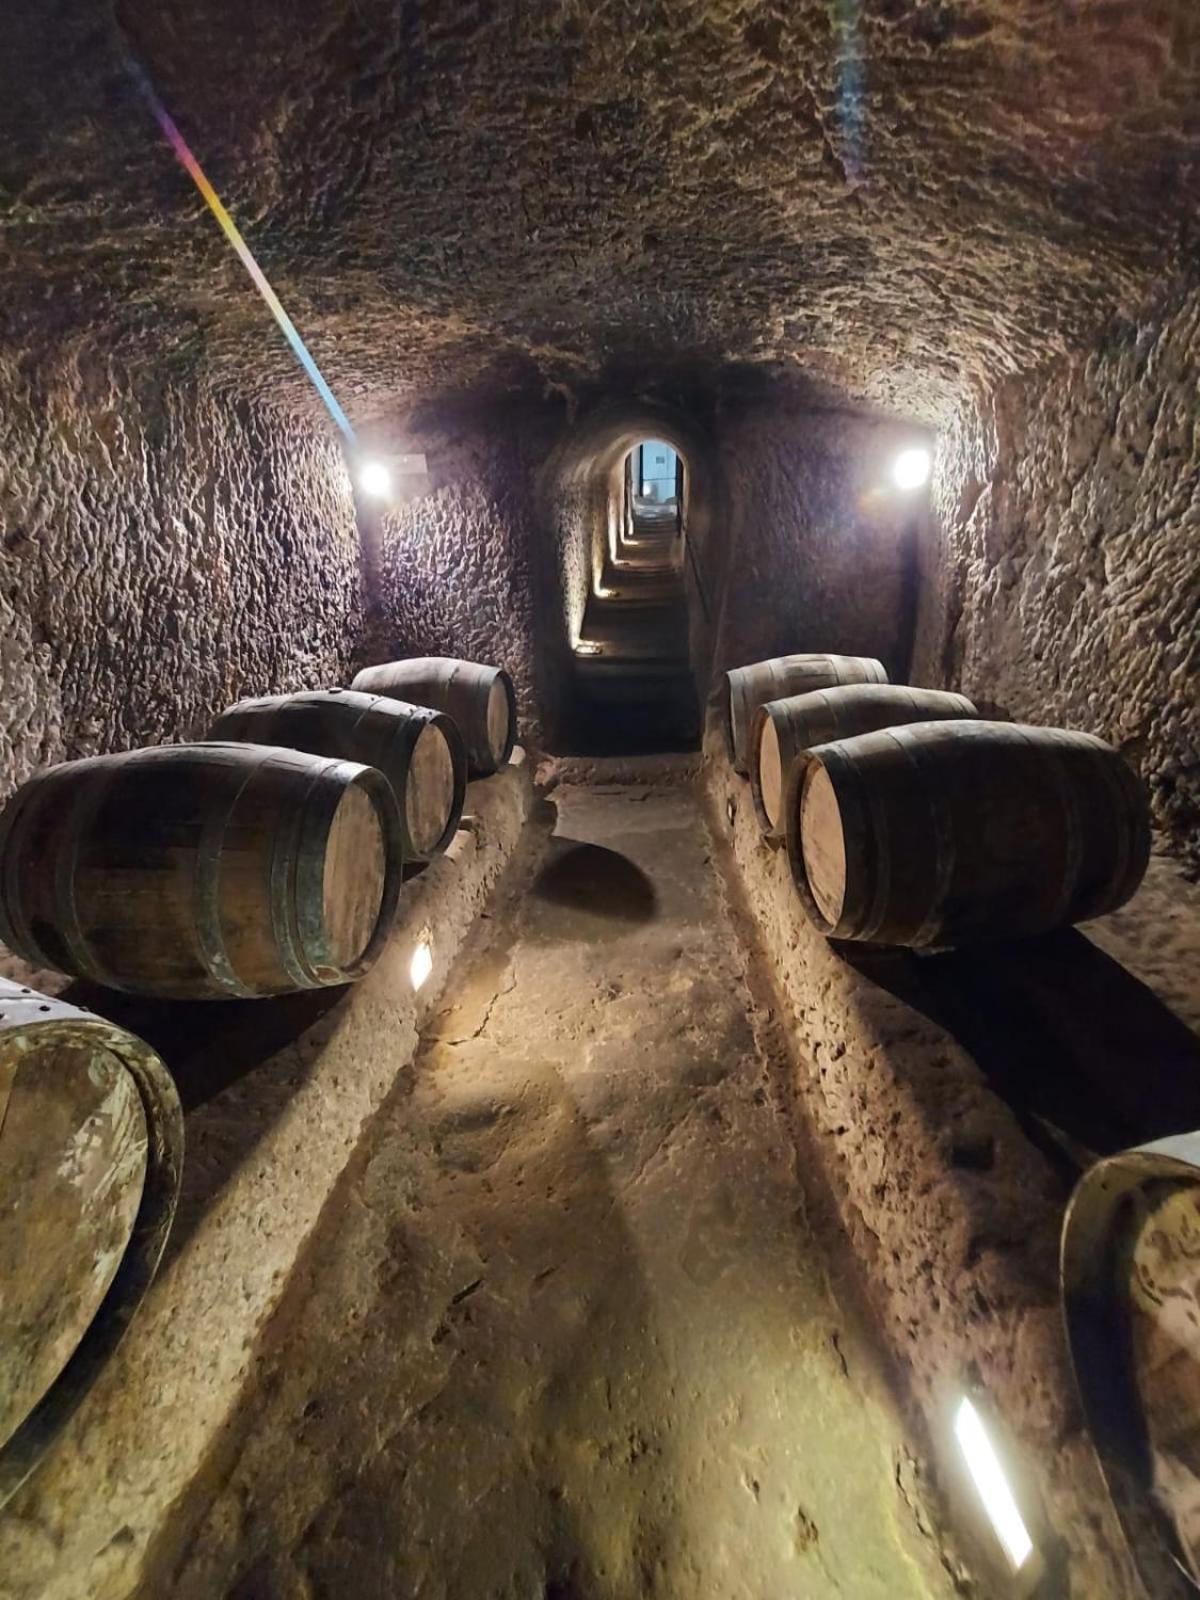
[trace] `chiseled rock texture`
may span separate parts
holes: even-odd
[[[165,372],[140,382],[95,352],[78,351],[49,370],[0,359],[0,797],[46,762],[202,734],[213,715],[240,696],[341,682],[361,611],[357,531],[341,449],[276,411],[189,384],[176,387]]]
[[[938,517],[922,552],[922,604],[916,656],[916,680],[960,689],[1008,717],[1084,729],[1110,739],[1141,771],[1149,789],[1155,822],[1169,848],[1200,872],[1200,439],[1195,432],[1200,356],[1200,292],[1179,297],[1156,316],[1115,324],[1101,346],[1001,388],[960,412],[942,436],[935,496]]]
[[[536,470],[561,424],[558,414],[527,402],[504,408],[492,404],[466,415],[435,405],[420,419],[393,420],[378,434],[384,449],[425,455],[426,477],[406,486],[366,541],[368,581],[373,605],[365,653],[374,659],[421,655],[447,655],[506,667],[517,689],[520,738],[528,747],[542,744],[546,676],[543,643],[547,628],[542,602],[554,581],[549,543],[536,495]],[[561,622],[549,621],[550,629],[561,635]]]
[[[892,493],[886,476],[896,449],[927,442],[924,432],[850,413],[789,406],[786,390],[726,421],[719,448],[729,515],[720,539],[714,539],[704,561],[708,588],[723,598],[716,664],[721,671],[783,653],[820,651],[880,657],[893,678],[902,681],[907,662],[915,595],[914,555],[917,500]]]
[[[717,361],[780,361],[907,414],[939,415],[967,381],[992,380],[1062,353],[1194,258],[1200,113],[1200,15],[1193,0],[886,0],[836,5],[814,0],[764,7],[760,0],[566,0],[558,5],[321,0],[197,0],[185,7],[126,0],[112,7],[21,4],[7,19],[0,77],[0,206],[7,232],[0,301],[15,326],[89,330],[99,324],[159,360],[203,356],[226,374],[319,411],[319,404],[159,133],[130,68],[144,68],[216,185],[351,413],[466,382],[504,360],[523,360],[560,382],[632,353],[646,364],[681,348]]]

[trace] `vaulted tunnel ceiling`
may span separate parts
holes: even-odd
[[[0,116],[0,291],[8,348],[36,353],[50,337],[114,339],[167,376],[204,368],[308,409],[307,383],[158,131],[127,70],[126,48],[144,65],[338,391],[356,418],[505,369],[569,384],[616,364],[652,371],[659,360],[778,363],[858,399],[932,419],[963,385],[1043,361],[1095,333],[1115,310],[1133,312],[1187,268],[1196,243],[1200,171],[1200,9],[1193,0],[575,0],[557,5],[516,0],[119,0],[112,13],[79,0],[21,0],[7,13]]]

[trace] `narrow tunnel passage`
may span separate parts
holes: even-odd
[[[563,786],[555,791],[556,829],[544,818],[507,888],[472,938],[417,1060],[383,1110],[345,1177],[279,1313],[252,1406],[241,1412],[215,1495],[179,1521],[197,1528],[181,1558],[162,1560],[143,1592],[192,1600],[339,1593],[349,1570],[361,1600],[400,1596],[665,1596],[685,1600],[792,1594],[901,1600],[952,1592],[918,1502],[914,1464],[869,1341],[831,1293],[837,1243],[813,1225],[777,1104],[770,1017],[753,999],[696,794],[682,787]]]
[[[623,464],[621,515],[608,521],[610,533],[597,580],[587,600],[576,653],[577,712],[594,749],[691,748],[698,742],[699,724],[689,651],[688,599],[685,579],[686,495],[683,457],[662,441],[644,440],[633,447]]]
[[[568,696],[559,748],[564,752],[594,755],[695,750],[700,742],[696,611],[706,603],[696,584],[697,563],[692,543],[709,525],[711,491],[703,469],[698,479],[691,460],[701,449],[685,451],[681,439],[653,436],[620,419],[604,419],[572,441],[553,491],[574,508],[558,537],[567,550],[563,584],[571,646]]]

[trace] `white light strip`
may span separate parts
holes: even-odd
[[[425,939],[417,944],[412,956],[410,966],[410,978],[414,991],[418,991],[429,977],[433,966],[433,958],[431,944]]]
[[[1014,1570],[1019,1570],[1032,1552],[1033,1544],[993,1446],[976,1409],[969,1399],[963,1398],[954,1421],[954,1431],[974,1483],[997,1535]]]

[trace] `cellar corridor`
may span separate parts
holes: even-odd
[[[1200,1581],[1200,11],[1197,0],[552,0],[12,1],[0,70],[0,1600],[1022,1600],[1194,1600]]]
[[[608,517],[597,541],[603,546],[598,573],[585,604],[579,639],[575,646],[576,744],[606,755],[623,751],[689,749],[699,745],[700,724],[690,652],[689,599],[685,572],[687,525],[682,459],[671,452],[671,494],[662,500],[642,495],[641,489],[658,486],[631,475],[632,460],[640,460],[648,445],[641,444],[625,460],[618,515]]]
[[[531,823],[518,859],[460,960],[416,1058],[378,1115],[324,1213],[262,1351],[253,1386],[198,1493],[178,1513],[142,1594],[186,1600],[341,1594],[350,1573],[358,1600],[516,1595],[603,1600],[755,1600],[790,1593],[816,1600],[948,1600],[953,1591],[933,1529],[913,1437],[890,1397],[875,1347],[844,1296],[845,1245],[789,1135],[788,1049],[768,1000],[751,980],[761,958],[736,931],[723,857],[690,787],[600,784],[556,786]]]

